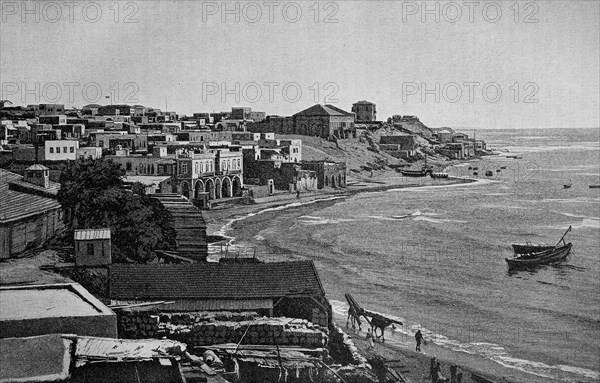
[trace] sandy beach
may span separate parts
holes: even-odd
[[[441,348],[434,345],[430,342],[426,345],[422,345],[422,352],[416,352],[410,349],[376,341],[373,350],[366,350],[367,344],[365,337],[367,324],[363,324],[363,331],[355,334],[351,328],[343,328],[353,339],[356,345],[367,359],[381,357],[388,361],[394,361],[388,364],[394,368],[412,383],[432,381],[429,377],[430,361],[435,356],[442,366],[442,375],[446,378],[450,379],[450,365],[458,365],[458,371],[463,373],[462,383],[477,383],[470,377],[473,373],[499,383],[524,383],[528,382],[535,383],[548,382],[548,379],[516,371],[512,374],[501,366],[493,362],[482,359],[479,365],[467,365],[461,364],[459,359],[442,352]],[[344,326],[345,323],[338,323]]]

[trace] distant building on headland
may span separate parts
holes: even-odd
[[[376,115],[376,104],[365,100],[356,102],[352,106],[352,112],[355,114],[357,123],[361,123],[372,122],[377,120]]]
[[[402,135],[380,136],[379,146],[381,150],[397,158],[402,158],[407,160],[416,155],[417,144],[415,135],[402,134]]]
[[[248,125],[248,131],[261,133],[268,132],[272,132],[278,134],[293,134],[320,137],[326,139],[342,139],[356,137],[355,117],[353,113],[348,112],[329,104],[325,105],[316,104],[289,117],[269,116],[261,123]]]

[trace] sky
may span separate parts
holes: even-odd
[[[600,127],[600,1],[458,1],[454,2],[418,1],[259,1],[253,2],[221,1],[0,1],[0,99],[8,99],[16,105],[54,102],[79,107],[91,103],[140,104],[187,114],[229,110],[234,106],[245,106],[274,115],[290,115],[318,103],[328,103],[349,111],[354,101],[367,100],[377,104],[378,119],[384,120],[393,115],[417,115],[429,127],[480,128],[561,128]]]

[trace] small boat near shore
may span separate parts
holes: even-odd
[[[420,170],[399,170],[399,171],[403,176],[412,177],[424,177],[432,173],[432,170],[428,168],[424,168]]]
[[[416,169],[403,169],[397,168],[396,171],[401,173],[403,176],[410,177],[424,177],[428,175],[428,174],[431,176],[433,172],[432,167],[427,165],[427,156],[425,155],[424,159],[424,163],[420,169],[414,170]]]
[[[600,188],[600,184],[598,185],[589,185],[589,188]]]
[[[527,244],[523,245],[519,244],[513,244],[514,256],[513,258],[505,258],[509,268],[510,269],[526,268],[541,265],[555,263],[564,260],[569,254],[572,248],[572,243],[566,243],[564,239],[567,234],[572,230],[571,225],[567,230],[555,246],[551,246],[534,244]],[[562,242],[563,246],[559,246]]]

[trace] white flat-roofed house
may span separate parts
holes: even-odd
[[[0,338],[17,337],[25,337],[49,334],[73,334],[116,338],[117,332],[116,317],[115,313],[77,283],[68,283],[64,284],[36,285],[0,287]]]
[[[79,147],[79,141],[75,140],[47,140],[44,144],[45,150],[44,148],[45,160],[48,161],[54,161],[77,160],[77,150]]]

